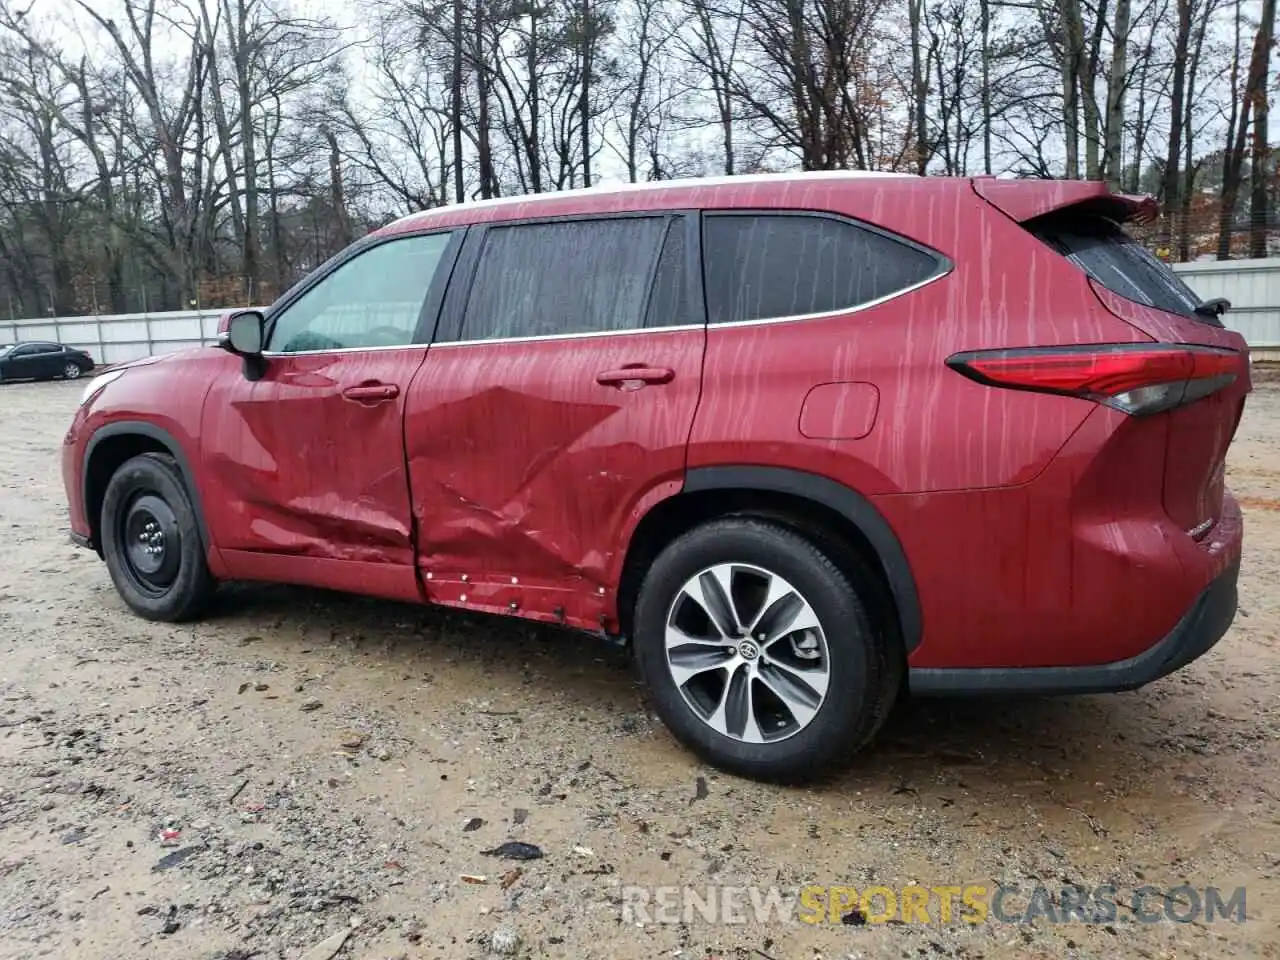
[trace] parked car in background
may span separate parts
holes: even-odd
[[[1225,301],[1204,302],[1121,226],[1154,215],[1154,200],[1113,195],[1101,183],[926,177],[836,172],[676,181],[501,199],[430,210],[389,224],[319,268],[267,310],[230,314],[222,345],[137,361],[103,374],[88,386],[64,441],[63,468],[73,540],[98,550],[124,602],[142,617],[171,622],[200,616],[220,579],[280,581],[551,622],[630,641],[657,712],[682,743],[714,764],[744,776],[796,781],[831,771],[872,738],[900,694],[1087,693],[1138,688],[1184,666],[1218,642],[1234,618],[1243,533],[1240,509],[1224,485],[1224,462],[1251,386],[1246,341],[1221,323]]]
[[[0,381],[66,379],[73,380],[94,369],[95,364],[90,354],[80,349],[55,342],[32,341],[0,346]]]

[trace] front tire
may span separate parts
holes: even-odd
[[[119,468],[108,483],[103,502],[100,529],[104,557],[114,585],[125,603],[137,614],[152,621],[179,622],[198,618],[207,606],[216,586],[207,566],[195,511],[175,459],[167,455],[149,452],[131,458]]]
[[[811,541],[778,522],[744,517],[718,520],[693,529],[667,546],[653,563],[641,587],[634,618],[635,653],[657,714],[680,742],[710,764],[734,774],[773,782],[802,783],[836,773],[876,734],[897,691],[888,644],[870,615],[869,592],[874,581],[858,563],[852,565],[857,582]]]

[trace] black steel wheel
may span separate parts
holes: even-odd
[[[171,456],[149,452],[126,461],[111,478],[104,497],[100,527],[104,557],[114,583],[123,600],[135,613],[152,620],[173,622],[198,618],[216,587],[207,567],[197,516],[181,472]]]

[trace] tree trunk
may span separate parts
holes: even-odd
[[[330,199],[338,226],[337,243],[340,249],[351,243],[353,238],[346,202],[339,147],[335,134],[331,131],[326,131],[325,136],[329,146]]]
[[[1127,53],[1130,24],[1131,0],[1117,0],[1114,19],[1112,56],[1108,79],[1103,162],[1103,175],[1113,190],[1121,190],[1123,169],[1123,139],[1125,112],[1125,87],[1127,80]]]
[[[279,296],[286,288],[286,261],[278,202],[279,193],[276,176],[273,150],[268,149],[266,153],[267,178],[272,256],[275,288],[272,294],[272,299]]]
[[[1062,16],[1064,33],[1061,55],[1061,76],[1064,112],[1065,167],[1067,179],[1079,179],[1080,106],[1079,102],[1080,74],[1084,41],[1083,34],[1083,24],[1078,0],[1060,0],[1058,6]]]
[[[540,124],[541,90],[539,82],[539,19],[541,12],[537,4],[541,0],[535,0],[530,8],[530,29],[528,45],[527,64],[529,99],[529,131],[526,143],[530,183],[533,194],[542,192],[542,164],[540,138]]]
[[[1102,123],[1099,115],[1096,91],[1096,79],[1106,15],[1106,1],[1098,4],[1093,31],[1086,50],[1084,39],[1084,26],[1082,18],[1076,25],[1081,41],[1077,58],[1085,142],[1085,179],[1100,180],[1100,150]],[[1075,5],[1075,15],[1080,16],[1080,7]]]
[[[260,277],[260,223],[258,199],[256,135],[253,124],[252,58],[253,54],[249,32],[249,0],[237,0],[236,37],[235,52],[237,88],[240,113],[239,119],[243,165],[245,228],[243,252],[243,270],[247,296],[251,299],[257,296],[257,287]]]
[[[1268,95],[1267,84],[1271,48],[1275,42],[1276,0],[1263,0],[1257,42],[1253,57],[1261,63],[1251,64],[1251,81],[1256,69],[1257,83],[1252,88],[1254,121],[1251,166],[1250,232],[1249,253],[1251,258],[1267,257],[1267,239],[1269,226],[1268,197],[1269,144],[1268,139]]]
[[[1247,76],[1244,90],[1240,89],[1240,48],[1242,16],[1242,0],[1236,0],[1234,22],[1234,38],[1230,80],[1231,103],[1223,155],[1222,182],[1218,221],[1218,237],[1216,255],[1218,260],[1229,260],[1231,256],[1231,244],[1242,176],[1246,133],[1249,123],[1251,104]]]
[[[991,0],[980,0],[981,34],[981,110],[982,118],[984,174],[989,175],[993,174],[992,153],[992,113],[990,71],[991,49],[990,43],[991,35],[991,19],[990,14]]]
[[[594,46],[594,30],[590,20],[591,11],[590,0],[580,0],[582,59],[581,94],[579,103],[583,160],[583,187],[591,187],[591,121],[592,65]]]
[[[1181,209],[1181,227],[1178,245],[1180,261],[1185,262],[1191,258],[1192,208],[1194,198],[1195,178],[1199,168],[1194,159],[1195,135],[1194,117],[1196,102],[1195,94],[1199,63],[1209,19],[1215,5],[1209,0],[1204,0],[1199,23],[1194,30],[1194,46],[1189,53],[1182,120],[1183,128],[1183,160],[1182,169],[1183,183],[1180,201]]]
[[[1162,179],[1162,199],[1166,213],[1160,233],[1161,245],[1167,249],[1171,248],[1174,236],[1175,211],[1179,210],[1180,185],[1179,166],[1182,149],[1183,116],[1186,78],[1186,58],[1189,46],[1191,25],[1191,0],[1177,0],[1177,30],[1175,41],[1172,90],[1169,109],[1170,123],[1168,145]]]
[[[916,174],[925,175],[930,156],[927,127],[927,85],[921,47],[923,0],[908,0],[911,58],[911,93],[916,159]]]
[[[452,70],[451,83],[451,118],[453,147],[455,202],[462,203],[466,200],[462,159],[463,139],[462,114],[463,80],[462,56],[463,52],[463,0],[453,0]]]

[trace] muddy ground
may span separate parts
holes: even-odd
[[[227,591],[213,620],[181,630],[147,623],[125,612],[99,560],[69,544],[56,452],[82,387],[66,384],[0,386],[0,957],[219,959],[327,957],[341,939],[341,960],[508,955],[575,958],[1114,957],[1280,957],[1280,376],[1261,376],[1230,458],[1230,483],[1246,507],[1247,541],[1238,620],[1220,647],[1185,671],[1137,693],[1058,700],[910,703],[891,719],[879,742],[837,785],[784,790],[730,778],[695,763],[648,714],[627,660],[606,646],[550,630],[291,588],[243,587]],[[775,914],[737,924],[707,922],[695,904],[682,923],[622,923],[621,892],[629,885],[772,885],[792,894],[804,883],[904,886],[978,883],[1116,885],[1122,898],[1136,885],[1247,888],[1247,920],[1209,922],[1189,905],[1172,908],[1194,922],[1136,923],[1128,909],[1067,923],[940,922],[876,924],[841,908],[837,924],[782,923]],[[539,845],[543,858],[515,862],[481,854],[510,839]]]

